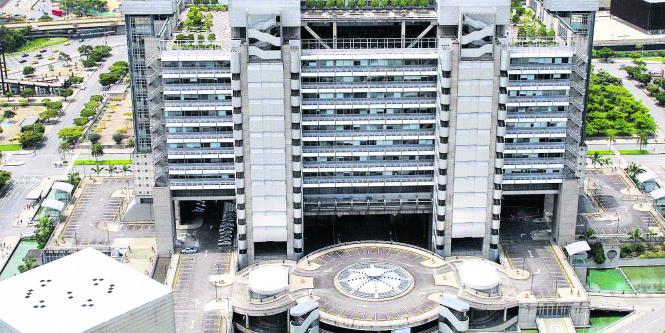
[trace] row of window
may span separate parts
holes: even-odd
[[[510,65],[528,65],[549,64],[566,64],[571,63],[571,58],[565,57],[530,57],[526,58],[510,58]]]
[[[175,94],[164,94],[163,99],[166,101],[226,101],[231,102],[231,95],[221,94],[183,94],[179,95]]]
[[[395,75],[393,76],[330,76],[308,77],[303,77],[302,80],[303,85],[314,83],[363,83],[386,82],[397,82],[410,83],[429,82],[433,83],[437,80],[435,75],[417,75],[403,76]]]
[[[436,98],[436,92],[355,92],[353,93],[303,93],[302,96],[304,100],[313,100],[320,99],[318,100],[349,99],[364,99],[368,98],[375,99],[409,98]]]
[[[304,172],[304,177],[332,177],[336,178],[341,177],[378,177],[401,176],[433,176],[434,174],[433,170],[403,170],[399,171],[384,171],[380,172],[376,171],[364,171],[342,172]]]
[[[566,106],[509,106],[506,111],[513,113],[537,113],[558,112],[566,112],[568,107]]]
[[[520,144],[523,143],[562,143],[564,142],[564,138],[505,138],[505,143],[509,144],[512,143]]]
[[[359,59],[357,60],[302,60],[302,67],[306,68],[310,67],[349,67],[360,66],[389,67],[412,66],[422,66],[433,67],[437,66],[437,59]]]
[[[422,140],[354,140],[332,141],[305,141],[304,144],[305,147],[321,147],[332,148],[337,147],[341,148],[346,147],[355,147],[378,146],[396,146],[411,145],[434,146],[434,140],[428,139],[424,139]]]
[[[569,90],[509,90],[509,97],[564,97],[569,95]]]
[[[562,127],[566,127],[566,122],[535,122],[533,123],[507,123],[507,128],[545,128]]]
[[[230,61],[215,61],[210,60],[206,61],[162,61],[161,64],[163,68],[222,68],[227,69],[225,68],[230,68]]]
[[[303,160],[305,163],[310,162],[367,162],[384,161],[388,162],[393,161],[434,161],[434,155],[409,155],[393,156],[387,155],[385,156],[330,156],[308,157],[304,157]]]
[[[402,130],[420,130],[433,129],[435,124],[367,124],[365,125],[309,125],[303,126],[303,130],[307,132],[330,131],[379,131]]]
[[[180,164],[195,164],[200,163],[211,164],[215,164],[234,163],[234,159],[232,158],[200,158],[196,159],[169,159],[169,164],[175,165]]]
[[[196,142],[194,143],[168,143],[167,146],[168,149],[198,149],[219,148],[233,148],[233,142]]]
[[[565,80],[570,79],[570,74],[509,74],[509,81],[523,81],[544,80]]]
[[[194,110],[190,111],[165,111],[165,118],[182,117],[223,117],[228,116],[229,118],[232,114],[232,111],[228,110]]]
[[[504,158],[508,159],[512,158],[517,159],[542,158],[561,158],[563,157],[563,153],[549,153],[527,154],[516,154],[506,153],[505,155],[504,153]]]
[[[372,108],[370,109],[325,109],[303,110],[303,115],[320,116],[347,115],[382,115],[405,114],[429,114],[434,115],[437,109],[433,108],[402,108],[404,109],[396,108]]]
[[[230,85],[231,79],[227,77],[222,77],[218,78],[166,78],[162,79],[162,83],[166,85],[173,84],[193,85],[214,84],[223,84]]]
[[[210,126],[212,127],[204,126],[199,127],[167,127],[167,132],[170,133],[220,133],[231,134],[233,129],[232,126]]]

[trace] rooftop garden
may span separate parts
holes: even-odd
[[[548,29],[542,21],[536,17],[535,12],[530,8],[522,6],[518,0],[513,0],[511,5],[512,9],[512,16],[511,21],[516,28],[518,37],[554,37],[556,32],[552,29]]]
[[[305,9],[332,10],[348,10],[352,9],[359,10],[391,10],[398,9],[431,8],[434,4],[434,2],[430,0],[305,0]]]
[[[189,6],[185,19],[179,23],[178,28],[179,32],[175,35],[175,39],[171,45],[173,49],[218,49],[217,36],[213,31],[214,19],[213,12],[224,11],[228,10],[227,5],[218,5],[214,4],[208,5],[204,4]],[[207,0],[201,0],[199,3],[205,2]]]

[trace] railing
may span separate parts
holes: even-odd
[[[364,136],[432,136],[435,134],[433,129],[422,130],[394,130],[360,131],[304,131],[303,136],[306,137],[332,137],[330,136],[338,137],[353,136],[351,137]]]
[[[169,180],[170,186],[227,186],[235,186],[235,180],[232,178],[228,179],[224,179],[214,180],[203,181],[199,179],[186,180],[176,179]]]
[[[305,99],[302,101],[303,105],[342,105],[377,104],[436,104],[436,98],[368,98],[366,99],[332,99],[328,100],[322,99]]]
[[[302,120],[303,122],[314,121],[350,121],[393,120],[435,120],[435,114],[364,114],[360,115],[303,115]]]
[[[181,171],[204,170],[210,170],[229,171],[233,171],[234,167],[234,163],[223,163],[211,165],[209,164],[198,164],[194,163],[180,164],[169,163],[169,171]]]
[[[303,147],[303,153],[328,153],[351,152],[356,152],[399,151],[434,151],[434,144],[430,145],[394,145],[372,146],[347,146],[325,147]]]
[[[191,50],[195,51],[206,50],[222,50],[224,45],[219,41],[205,41],[183,40],[164,40],[160,42],[160,50]]]
[[[566,133],[566,127],[560,127],[538,128],[531,128],[511,127],[507,127],[507,134],[557,134]]]
[[[522,103],[533,102],[569,102],[570,99],[569,96],[509,96],[509,101]]]
[[[302,89],[328,89],[351,88],[376,88],[389,87],[408,88],[413,87],[418,88],[425,87],[432,88],[436,88],[436,81],[412,82],[393,82],[372,81],[368,82],[361,82],[353,83],[337,82],[325,83],[321,82],[315,83],[302,83]]]
[[[231,148],[204,149],[188,148],[184,148],[180,149],[176,148],[168,148],[167,154],[169,157],[182,156],[210,155],[215,155],[219,154],[228,155],[233,155],[234,153],[233,149]]]
[[[569,114],[565,112],[547,112],[533,113],[523,112],[525,113],[519,112],[507,112],[507,119],[514,119],[537,118],[567,118]]]
[[[205,101],[207,100],[192,101],[188,101],[180,100],[182,101],[165,100],[163,103],[165,107],[212,107],[227,106],[231,106],[231,100]]]
[[[437,71],[437,66],[423,66],[418,65],[414,66],[355,66],[333,67],[334,66],[326,67],[309,67],[305,66],[301,68],[303,73],[318,73],[351,72],[402,72],[400,71],[409,72],[426,72]]]
[[[209,117],[209,116],[204,117],[200,117],[188,116],[186,117],[166,117],[165,120],[166,124],[174,123],[179,124],[179,123],[190,124],[196,124],[200,123],[202,124],[219,123],[223,123],[227,126],[232,126],[232,116]]]
[[[539,173],[529,174],[517,174],[507,173],[503,175],[505,180],[544,180],[563,179],[563,174],[551,174],[543,173],[537,174]]]
[[[538,48],[551,47],[570,47],[574,44],[572,38],[564,39],[560,37],[554,36],[540,36],[536,37],[519,37],[510,39],[511,47],[518,48],[516,47],[525,48],[534,47]]]
[[[570,86],[570,80],[532,80],[520,81],[516,81],[512,80],[514,81],[509,81],[508,85],[509,87],[514,86]]]
[[[563,157],[557,159],[549,158],[504,158],[505,165],[532,165],[555,164],[564,164]]]
[[[564,150],[566,145],[563,143],[558,144],[554,143],[505,143],[505,150],[514,150],[537,149],[559,149]]]
[[[435,161],[431,160],[431,161],[378,161],[356,162],[347,162],[343,161],[333,162],[303,162],[303,168],[335,169],[340,168],[364,168],[387,167],[433,167]]]
[[[422,49],[435,49],[437,46],[437,38],[423,38],[419,39],[413,38],[405,38],[403,44],[401,38],[336,38],[336,44],[334,44],[332,39],[303,39],[301,42],[302,49],[325,49],[327,48],[320,43],[322,42],[331,47],[335,45],[337,49],[401,49],[405,48]]]
[[[179,84],[175,85],[169,84],[163,84],[163,89],[166,93],[166,91],[195,91],[202,90],[223,91],[227,91],[231,94],[231,84],[230,83],[226,84],[188,84],[190,85],[184,84]]]
[[[523,64],[525,65],[517,64],[509,64],[509,70],[548,70],[546,69],[553,70],[560,70],[571,69],[572,64],[568,63],[569,64]]]
[[[197,133],[177,134],[167,133],[167,140],[172,139],[209,139],[213,140],[222,139],[232,139],[233,137],[232,132],[219,132],[215,134],[205,133]]]
[[[194,68],[172,67],[166,67],[162,69],[162,74],[226,74],[231,75],[230,67],[221,67],[199,68]]]
[[[351,183],[355,184],[370,183],[402,182],[420,182],[433,183],[433,176],[429,177],[415,176],[378,176],[376,177],[304,177],[304,184],[328,184]]]

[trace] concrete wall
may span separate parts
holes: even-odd
[[[155,187],[153,190],[154,203],[155,231],[158,256],[171,256],[174,246],[175,235],[173,213],[173,208],[170,190],[168,187]]]

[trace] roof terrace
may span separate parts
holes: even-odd
[[[171,39],[163,41],[161,47],[165,50],[230,50],[231,35],[228,16],[228,7],[224,5],[196,5],[187,7],[180,15],[182,19],[178,22],[177,29],[172,35]]]

